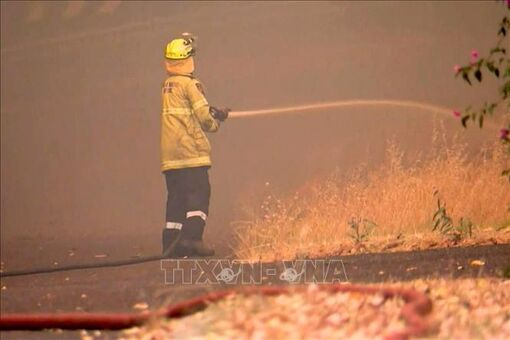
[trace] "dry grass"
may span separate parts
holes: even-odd
[[[329,178],[311,181],[292,196],[281,198],[270,195],[264,200],[250,223],[246,223],[238,229],[239,240],[236,251],[237,258],[269,260],[354,252],[427,248],[452,244],[444,235],[432,231],[432,217],[437,209],[437,198],[446,203],[447,212],[456,225],[461,217],[473,221],[473,237],[463,237],[460,244],[483,243],[505,243],[510,241],[510,214],[508,208],[510,204],[510,187],[505,178],[500,175],[502,169],[509,164],[508,157],[500,145],[495,145],[468,159],[465,146],[458,141],[447,147],[439,144],[437,134],[433,137],[433,148],[429,155],[406,161],[403,153],[395,143],[389,142],[385,162],[377,169],[359,168],[347,175],[332,174]],[[357,243],[351,235],[353,231],[349,221],[358,221],[360,232],[365,238]]]

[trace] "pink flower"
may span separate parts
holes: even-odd
[[[507,140],[510,132],[508,129],[504,128],[500,130],[500,138],[506,140]]]
[[[478,60],[479,54],[477,50],[472,50],[471,55],[471,60],[473,63],[477,61]]]
[[[455,110],[454,112],[453,110],[453,116],[457,118],[458,118],[462,115],[461,114],[460,112]]]
[[[454,71],[456,74],[460,72],[461,68],[459,65],[454,65]]]
[[[506,0],[507,5],[510,9],[510,0]]]

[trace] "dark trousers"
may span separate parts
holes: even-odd
[[[166,214],[167,228],[175,226],[181,225],[181,240],[201,240],[205,226],[205,222],[209,211],[210,187],[208,172],[209,166],[205,167],[198,167],[170,170],[164,172],[168,192]]]

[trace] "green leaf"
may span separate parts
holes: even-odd
[[[490,51],[490,54],[492,54],[500,52],[502,49],[499,47],[494,47],[496,48],[492,48]]]
[[[434,224],[434,226],[433,230],[437,229],[437,228],[439,225],[441,221],[441,219],[442,218],[438,217],[435,216],[433,220]]]
[[[461,122],[464,128],[467,128],[467,121],[468,121],[470,117],[469,115],[466,115],[462,117]]]
[[[469,74],[467,72],[463,72],[462,74],[462,78],[470,85],[472,85],[470,78],[469,79]]]
[[[510,62],[507,64],[509,64],[506,68],[502,69],[504,70],[503,77],[505,77],[505,78],[510,76]]]
[[[477,69],[474,73],[475,78],[480,82],[482,81],[482,74],[480,69]]]
[[[494,66],[494,62],[490,61],[492,62],[486,62],[486,65],[487,69],[497,77],[499,78],[500,73],[498,68]]]
[[[491,115],[492,115],[494,111],[498,104],[496,103],[490,103],[492,104],[488,105],[487,110],[487,112]]]
[[[501,175],[508,178],[508,179],[510,183],[510,170],[508,169],[507,169],[503,171]]]
[[[501,94],[504,99],[505,99],[509,96],[510,92],[510,81],[507,81],[500,89]]]

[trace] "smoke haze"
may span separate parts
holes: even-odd
[[[489,81],[486,86],[469,88],[453,77],[453,65],[468,62],[471,50],[487,51],[495,42],[498,22],[506,10],[500,3],[482,1],[450,2],[154,2],[115,1],[94,2],[1,2],[1,243],[24,238],[69,241],[86,238],[91,243],[103,237],[139,236],[159,249],[159,236],[164,223],[165,189],[159,158],[160,85],[164,79],[163,48],[172,37],[188,30],[198,36],[197,76],[203,83],[211,104],[245,110],[341,100],[364,99],[408,100],[461,109],[495,93],[496,83]],[[435,116],[427,110],[385,107],[326,109],[319,113],[245,118],[228,120],[217,135],[211,135],[213,152],[211,216],[206,236],[218,244],[229,237],[230,222],[241,217],[240,199],[265,191],[267,181],[274,190],[291,190],[309,179],[338,169],[345,171],[362,162],[377,164],[382,158],[386,139],[394,137],[411,153],[428,149]],[[449,130],[465,134],[454,120],[439,116]],[[473,131],[466,132],[480,139],[491,131]]]

